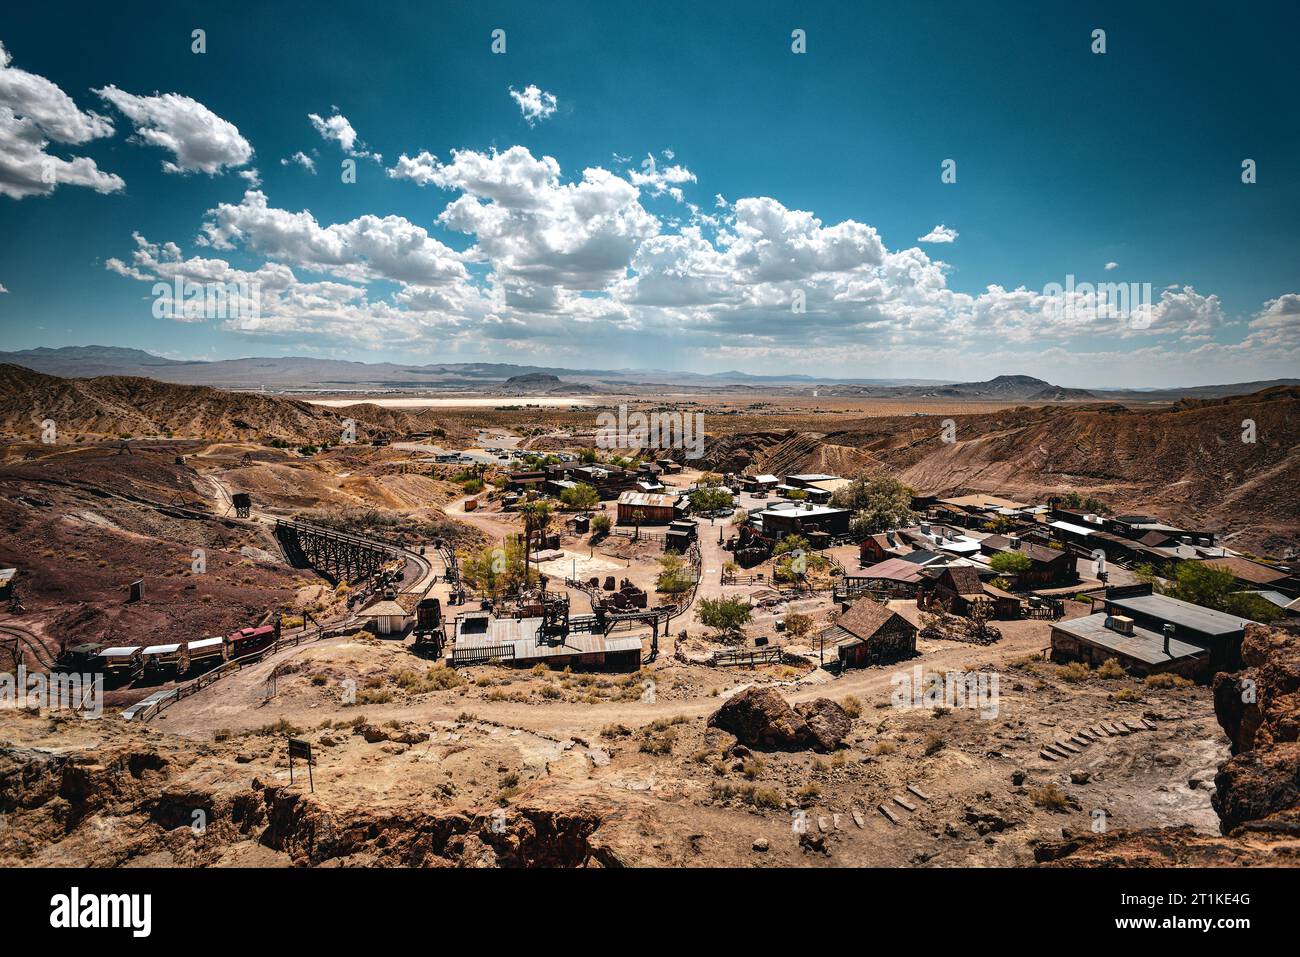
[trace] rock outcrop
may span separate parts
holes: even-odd
[[[1212,685],[1216,714],[1232,745],[1233,756],[1221,766],[1214,780],[1213,807],[1219,816],[1222,836],[1197,834],[1190,828],[1165,828],[1078,837],[1043,845],[1036,850],[1036,860],[1069,866],[1221,866],[1235,864],[1300,867],[1300,633],[1259,624],[1247,627],[1242,647],[1242,670],[1217,674]]]
[[[810,748],[821,751],[833,751],[851,728],[851,721],[844,709],[829,699],[822,698],[793,707],[774,689],[747,688],[729,699],[709,718],[709,725],[731,733],[743,744],[755,748],[781,750],[802,750]]]

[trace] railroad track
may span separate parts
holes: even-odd
[[[7,635],[15,639],[15,650],[19,647],[25,647],[31,655],[41,666],[49,671],[53,671],[57,665],[55,658],[35,633],[23,627],[4,623],[0,623],[0,634]],[[15,666],[20,663],[20,658],[16,655]]]

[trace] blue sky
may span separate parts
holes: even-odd
[[[1220,4],[921,4],[455,3],[370,5],[240,4],[7,10],[0,27],[0,318],[8,349],[93,343],[136,347],[183,359],[292,354],[414,362],[490,360],[570,366],[971,379],[1022,371],[1066,385],[1183,385],[1295,375],[1300,365],[1300,135],[1293,66],[1282,42],[1300,26],[1294,3],[1229,9]],[[257,291],[234,306],[156,316],[154,285],[178,279]],[[1055,291],[1072,283],[1150,283],[1127,304]],[[193,29],[206,30],[207,53],[191,53]],[[941,183],[941,163],[956,160],[956,183]],[[1255,160],[1257,182],[1242,183],[1242,160]],[[806,31],[806,53],[792,52],[792,30]],[[491,52],[493,29],[505,30],[505,54]],[[1096,28],[1105,29],[1106,53],[1091,52]],[[343,161],[355,162],[356,182],[342,182]]]

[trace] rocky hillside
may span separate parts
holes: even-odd
[[[338,442],[347,419],[356,421],[358,440],[429,429],[435,424],[430,413],[393,410],[368,404],[332,409],[269,395],[229,392],[202,386],[175,385],[146,378],[113,376],[85,379],[63,379],[13,365],[0,365],[0,436],[18,440],[38,441],[44,419],[54,421],[62,441],[75,441],[76,437],[165,436],[219,440],[281,440],[296,444]]]
[[[1247,630],[1242,650],[1244,669],[1236,673],[1219,673],[1214,682],[1215,711],[1221,725],[1232,743],[1233,756],[1221,766],[1215,780],[1214,809],[1220,817],[1222,836],[1196,835],[1190,828],[1156,829],[1083,836],[1043,846],[1037,853],[1038,860],[1069,866],[1300,866],[1300,633],[1253,624]]]
[[[820,433],[775,430],[711,435],[704,460],[706,467],[722,471],[776,472],[827,471],[848,475],[876,468],[895,474],[926,495],[982,491],[1036,499],[1071,489],[1095,495],[1119,511],[1137,509],[1222,530],[1237,547],[1280,553],[1300,535],[1300,510],[1294,490],[1300,479],[1300,387],[1277,387],[1250,395],[1225,399],[1185,400],[1166,408],[1134,410],[1119,404],[1097,404],[1075,407],[1020,407],[997,412],[948,416],[895,416],[864,419],[854,428]],[[1243,440],[1244,422],[1253,422],[1253,443]],[[949,418],[955,442],[942,441]]]

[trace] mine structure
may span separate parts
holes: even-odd
[[[387,562],[404,555],[398,546],[329,529],[279,518],[276,523],[276,535],[291,560],[298,564],[308,565],[337,581],[354,581],[377,574]]]

